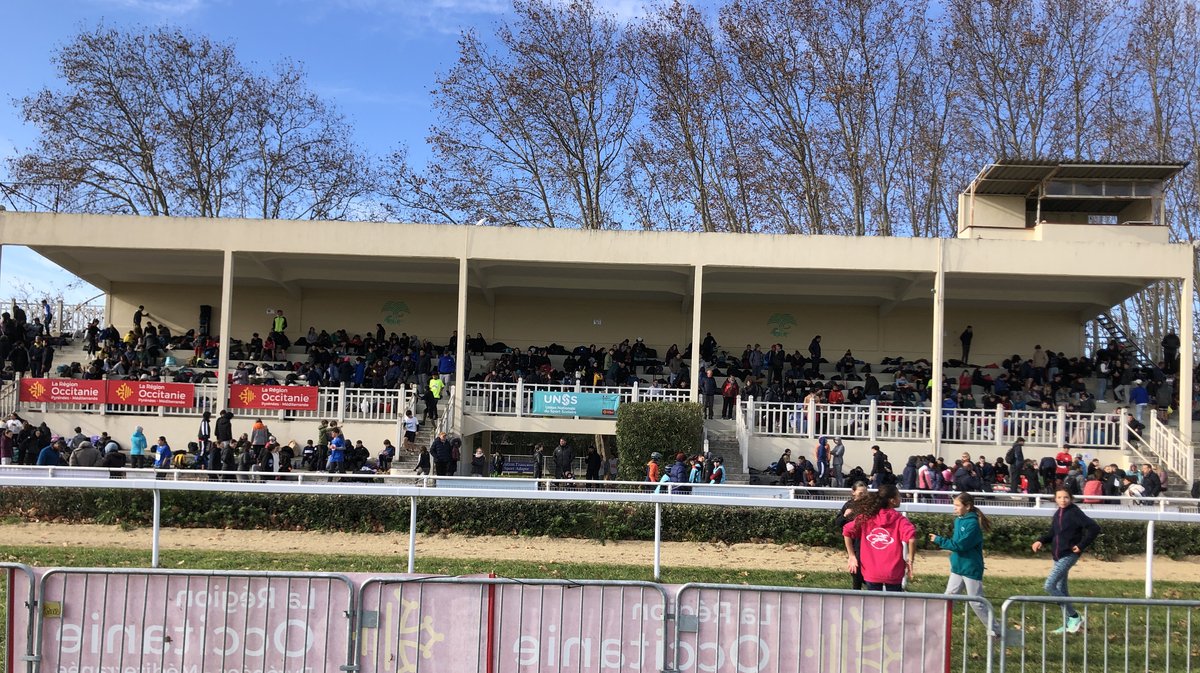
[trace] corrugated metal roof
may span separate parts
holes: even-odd
[[[967,190],[980,194],[1015,195],[1031,195],[1042,182],[1049,178],[1069,180],[1126,180],[1167,181],[1188,166],[1188,162],[1111,162],[1032,160],[1013,160],[990,164],[981,171]]]

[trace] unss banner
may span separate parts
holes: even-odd
[[[619,394],[551,391],[539,391],[533,392],[533,413],[537,415],[572,417],[615,417],[620,398]]]

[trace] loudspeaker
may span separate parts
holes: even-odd
[[[211,335],[210,328],[211,328],[212,310],[212,305],[200,305],[199,322],[199,326],[198,335]]]

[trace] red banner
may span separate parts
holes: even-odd
[[[229,406],[233,408],[246,409],[293,410],[314,411],[318,410],[318,388],[309,386],[285,386],[239,385],[231,385]]]
[[[19,398],[21,402],[51,403],[103,404],[106,398],[105,381],[70,379],[25,378],[21,380]]]
[[[137,381],[126,381],[112,380],[107,382],[108,403],[113,404],[120,404],[163,407],[194,407],[194,386],[190,384]]]

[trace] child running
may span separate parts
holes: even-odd
[[[951,539],[931,533],[928,539],[943,549],[951,551],[950,563],[951,569],[945,594],[957,594],[964,590],[967,596],[982,597],[984,565],[983,556],[983,533],[991,528],[990,521],[975,505],[974,497],[968,493],[960,493],[953,501],[956,518]],[[1000,621],[989,622],[988,612],[983,604],[974,602],[970,605],[980,620],[994,637],[1000,638],[1004,635]]]
[[[1050,531],[1031,544],[1035,553],[1050,543],[1054,564],[1043,586],[1047,594],[1068,599],[1068,574],[1083,553],[1097,537],[1100,531],[1099,526],[1074,503],[1072,492],[1060,486],[1055,492],[1055,499],[1058,509],[1053,515]],[[1054,630],[1053,634],[1076,633],[1083,627],[1083,620],[1070,602],[1064,600],[1061,604],[1064,620],[1064,625]]]
[[[897,592],[902,591],[905,578],[912,581],[916,546],[912,544],[916,531],[912,523],[896,510],[900,503],[900,495],[894,484],[883,484],[876,493],[870,493],[853,503],[853,519],[842,528],[848,558],[847,569],[851,574],[861,571],[867,590]],[[854,539],[860,540],[860,549],[856,555]],[[906,560],[903,543],[908,543]]]

